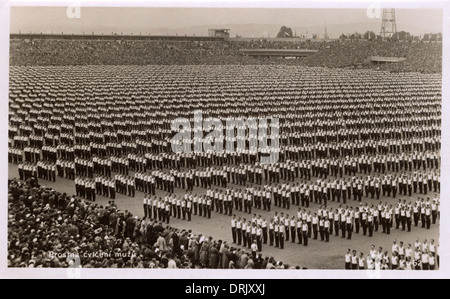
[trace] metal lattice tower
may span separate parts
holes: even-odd
[[[396,22],[395,13],[395,9],[383,9],[383,12],[381,30],[380,35],[384,38],[388,37],[392,37],[396,32],[397,34]]]

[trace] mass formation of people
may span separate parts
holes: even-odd
[[[306,247],[310,239],[329,241],[334,232],[350,239],[353,232],[370,236],[380,228],[388,235],[392,225],[410,232],[413,224],[429,229],[439,216],[439,197],[427,194],[440,192],[441,78],[439,74],[402,73],[396,74],[366,70],[352,70],[266,65],[248,66],[197,66],[193,65],[97,66],[75,67],[11,67],[8,160],[18,166],[19,180],[57,181],[65,179],[74,181],[76,197],[84,198],[92,205],[99,195],[114,200],[118,194],[131,197],[142,196],[144,219],[169,224],[171,216],[191,222],[192,215],[211,218],[214,212],[233,217],[231,222],[233,242],[260,254],[263,243],[283,248],[285,241],[298,242]],[[241,141],[247,146],[240,151],[173,152],[170,139],[178,132],[171,125],[175,119],[184,118],[194,125],[197,121],[194,112],[200,109],[204,119],[211,117],[223,119],[279,118],[280,146],[270,150],[247,145],[259,137],[248,128],[238,125],[234,132],[244,129],[245,137],[226,135],[230,127],[225,126],[220,142],[233,144],[235,149]],[[249,220],[232,216],[237,209],[250,215],[257,210],[271,211],[274,206],[286,211],[267,220],[254,216]],[[192,134],[181,141],[188,149],[205,140],[198,137],[195,126]],[[399,195],[411,198],[394,205],[382,204],[380,197],[395,197]],[[261,157],[274,152],[280,157],[274,164],[262,164]],[[306,210],[311,205],[320,207],[316,214]],[[327,206],[331,202],[340,203],[336,211]],[[367,204],[369,198],[378,201]],[[349,203],[360,204],[355,209]]]

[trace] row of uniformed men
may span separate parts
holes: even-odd
[[[41,151],[39,148],[29,147],[28,146],[24,148],[23,147],[24,161],[29,162],[35,163],[41,160]]]
[[[422,159],[412,160],[416,155],[415,154],[408,160],[390,155],[387,157],[387,161],[384,161],[384,156],[374,160],[375,161],[365,160],[363,156],[358,159],[352,158],[341,161],[325,159],[298,162],[288,161],[285,163],[278,163],[274,166],[269,166],[263,165],[264,171],[264,179],[272,181],[279,181],[279,178],[283,179],[292,180],[299,176],[300,169],[300,178],[304,177],[310,179],[310,176],[325,176],[325,179],[330,171],[336,176],[338,171],[342,177],[343,173],[356,175],[356,171],[371,172],[373,162],[375,171],[385,172],[386,165],[389,172],[392,164],[392,171],[407,170],[408,165],[411,172],[413,164],[415,169],[422,167],[439,167],[439,158],[437,154],[428,152],[422,156]],[[143,171],[148,163],[141,157],[129,154],[127,158],[113,157],[110,159],[115,160],[114,170],[127,175],[127,169]],[[243,167],[246,171],[250,182],[256,181],[261,183],[263,174],[261,167],[252,167],[248,165]],[[177,155],[170,155],[170,157],[159,157],[158,164],[159,168],[170,166],[166,163],[166,159],[175,161]],[[233,182],[238,180],[235,176],[236,172],[236,167],[225,166],[227,173],[228,181],[232,175]],[[25,160],[40,159],[36,157],[29,157]],[[239,179],[239,184],[245,184],[245,181]],[[155,164],[153,159],[149,165]],[[164,163],[160,163],[163,158]],[[241,175],[243,171],[239,171]],[[171,163],[172,166],[176,163]]]
[[[20,180],[27,180],[32,178],[37,179],[38,174],[37,173],[37,168],[36,164],[28,163],[24,162],[26,163],[19,163],[18,166],[18,171]]]
[[[50,161],[54,163],[56,163],[57,157],[58,159],[57,152],[57,148],[52,146],[42,146],[41,150],[42,154],[42,159],[45,161]]]
[[[295,124],[284,115],[274,115],[275,117],[280,116],[281,120],[280,128],[282,132],[298,132],[302,139],[297,141],[304,142],[315,142],[335,136],[341,138],[331,138],[332,140],[341,139],[346,136],[351,136],[351,139],[372,137],[373,138],[407,138],[407,133],[418,136],[435,135],[439,133],[439,125],[430,123],[419,126],[419,130],[407,130],[405,125],[393,125],[395,128],[390,128],[385,124],[379,127],[373,126],[365,126],[360,122],[362,126],[358,128],[358,123],[351,124],[350,121],[342,120],[329,120],[330,124],[326,124],[316,116],[311,115],[308,120],[296,118],[299,123]],[[85,125],[82,119],[77,119],[75,123],[75,130],[78,137],[85,136],[84,138],[93,140],[95,139],[101,142],[107,138],[111,140],[127,141],[148,135],[149,134],[142,134],[143,129],[124,130],[117,126],[112,126],[106,122],[100,127],[90,127],[83,128],[79,126]],[[151,130],[165,132],[170,131],[170,122],[173,118],[168,118],[163,126],[155,126]],[[32,132],[34,127],[29,126],[20,128],[20,132]],[[68,120],[59,124],[70,124],[74,121]],[[36,123],[33,123],[36,131],[38,130]],[[108,135],[104,133],[112,130],[111,134]],[[52,122],[53,125],[59,122]],[[174,114],[173,119],[177,118]],[[142,120],[139,122],[146,122]],[[439,120],[432,120],[435,122]]]
[[[75,141],[74,134],[70,133],[60,133],[59,137],[59,141],[57,145],[58,145],[62,144],[67,146],[72,147],[75,145]]]
[[[133,197],[135,196],[135,185],[134,181],[132,177],[127,177],[123,175],[116,175],[114,179],[104,176],[99,176],[94,179],[76,176],[75,181],[75,188],[78,196],[78,190],[90,189],[94,190],[94,187],[91,188],[91,183],[95,181],[95,192],[96,194],[115,199],[116,192]]]
[[[341,181],[342,185],[319,180],[314,184],[309,184],[309,189],[306,184],[291,186],[284,184],[280,186],[265,186],[263,190],[259,189],[248,188],[243,195],[242,192],[226,190],[225,195],[230,196],[231,206],[227,210],[231,211],[233,200],[236,208],[242,210],[242,199],[244,202],[244,211],[251,213],[252,206],[269,210],[272,200],[272,192],[275,205],[289,209],[290,203],[299,205],[299,198],[303,206],[309,206],[309,202],[313,201],[322,205],[322,199],[325,205],[327,200],[334,200],[336,196],[338,203],[343,195],[343,202],[346,203],[346,198],[350,199],[350,194],[353,190],[354,201],[358,198],[361,200],[363,189],[362,181],[353,180],[352,185],[349,178],[347,185]],[[137,173],[134,179],[121,177],[117,182],[118,192],[132,196],[134,195],[136,181],[136,188],[140,191],[154,194],[156,188],[166,191],[173,192],[173,188],[175,183],[175,178],[157,171],[155,171],[152,176]],[[380,180],[374,182],[365,180],[366,197],[370,191],[372,195],[376,192],[378,199],[380,192],[379,186]],[[51,180],[55,178],[54,167],[48,164],[42,164],[47,170],[47,176],[43,171],[36,173],[40,177],[49,179]],[[422,192],[422,186],[426,195],[428,179],[418,183],[421,194]],[[61,165],[57,164],[58,176],[68,175],[66,169],[62,169]],[[222,191],[216,191],[214,197],[214,202],[221,201]],[[387,192],[389,197],[391,188],[389,184],[386,185],[382,184],[383,193]],[[400,192],[403,188],[406,196],[406,184],[400,183]],[[395,181],[392,186],[394,196],[395,195],[397,183]],[[410,179],[407,185],[410,193],[412,188]],[[227,206],[222,204],[216,204],[216,207]],[[436,192],[436,182],[434,179],[433,184]],[[417,186],[414,182],[414,191],[416,191]],[[214,192],[208,189],[207,194]],[[252,194],[255,197],[253,202]],[[21,171],[19,166],[19,176]],[[348,194],[346,189],[348,185]],[[155,176],[156,178],[156,187],[155,184]],[[431,184],[429,188],[431,191]]]
[[[314,121],[310,121],[297,118],[298,122],[293,122],[286,117],[287,122],[282,121],[281,128],[285,127],[290,128],[296,132],[305,132],[307,134],[319,137],[308,141],[315,142],[323,137],[354,135],[364,137],[362,132],[365,132],[368,136],[367,132],[375,132],[382,134],[381,138],[397,137],[398,138],[407,137],[405,133],[414,133],[417,135],[421,132],[430,130],[434,133],[440,129],[436,119],[433,120],[434,124],[430,123],[423,125],[417,125],[413,130],[403,125],[401,128],[397,127],[386,127],[382,125],[382,129],[373,125],[365,127],[361,122],[359,127],[357,123],[350,124],[351,121],[343,121],[342,119],[332,120],[328,120],[329,124],[325,124],[317,115]],[[88,126],[84,128],[80,127],[87,125],[79,119],[76,125],[75,130],[85,136],[90,133],[92,138],[99,138],[99,141],[103,141],[102,133],[96,132],[107,132],[110,130],[114,130],[113,134],[108,135],[113,139],[129,140],[139,135],[142,136],[145,134],[138,134],[143,129],[122,129],[118,126],[113,126],[105,121],[100,127]],[[158,130],[163,131],[168,128],[167,123],[170,125],[170,118],[164,126],[156,126],[149,130]],[[142,124],[146,122],[145,120],[138,121]],[[39,124],[34,124],[36,131]],[[334,134],[326,134],[329,132],[334,132]],[[175,114],[172,118],[178,118]],[[31,132],[33,128],[28,127]],[[315,118],[311,114],[310,118]],[[347,128],[342,128],[342,126],[347,126]],[[21,128],[22,131],[27,128]],[[392,121],[390,118],[388,121]]]
[[[267,176],[268,174],[271,181],[279,181],[277,174],[274,178],[273,173],[279,171],[281,179],[294,180],[295,177],[298,177],[298,168],[300,165],[301,173],[300,178],[304,177],[303,173],[306,172],[305,178],[310,179],[311,171],[313,176],[319,176],[316,161],[312,161],[312,166],[308,165],[306,169],[304,163],[298,164],[298,163],[289,161],[287,164],[283,163],[278,163],[279,169],[263,165],[265,175],[264,176],[267,181]],[[221,181],[224,176],[223,171],[227,172],[226,176],[229,182],[231,179],[233,183],[245,184],[247,177],[251,183],[262,183],[263,169],[258,165],[254,167],[242,164],[239,166],[245,169],[237,169],[234,167],[224,166],[221,175]],[[113,170],[122,174],[126,174],[129,168],[139,171],[143,171],[145,168],[145,162],[142,160],[143,164],[135,164],[135,161],[128,167],[130,159],[114,157],[114,156],[110,158],[114,165],[112,165]],[[89,169],[93,166],[91,161],[77,159],[81,163],[75,162],[77,166],[80,166],[79,172],[83,172],[89,173]],[[328,164],[322,162],[318,162],[320,171],[320,177],[322,177],[322,173],[325,173],[325,179],[329,171]],[[351,174],[347,170],[348,168],[353,169],[353,175],[356,171],[357,163],[353,161],[353,166],[345,166],[345,170],[346,174]],[[209,177],[211,174],[198,171],[194,171],[197,176]],[[221,171],[218,169],[214,169],[212,175],[214,184],[217,184],[216,180],[217,172]],[[107,172],[110,163],[107,159],[105,172]],[[344,161],[344,165],[350,165],[350,162]],[[396,170],[399,171],[398,159],[397,161]],[[204,180],[201,180],[202,186],[206,184]],[[336,165],[337,162],[332,165],[332,171]],[[390,170],[390,165],[388,162],[388,170]],[[400,166],[400,170],[402,170],[403,166]],[[178,173],[182,175],[182,171]],[[240,174],[237,178],[236,174]],[[241,176],[246,173],[246,176]],[[342,175],[342,168],[341,170],[341,177]],[[196,180],[198,186],[198,180]]]
[[[166,194],[166,196],[162,197],[151,196],[150,194],[145,194],[143,200],[143,205],[144,217],[147,218],[164,222],[169,223],[171,217],[177,217],[175,218],[191,221],[192,214],[209,218],[211,218],[211,212],[213,208],[212,200],[205,196],[189,195],[185,194],[184,197],[171,194]]]
[[[103,158],[96,156],[95,155],[92,159],[93,165],[93,172],[100,175],[111,176],[112,168],[112,157],[110,158]]]
[[[199,170],[185,172],[173,170],[170,172],[176,177],[177,187],[179,184],[183,185],[183,177],[185,176],[190,179],[190,183],[194,182],[191,177],[194,173],[194,179],[197,186],[201,186],[205,188],[210,187],[212,184],[226,187],[227,182],[236,184],[245,185],[248,180],[251,183],[257,183],[261,184],[263,177],[266,179],[268,175],[270,181],[279,182],[279,178],[289,180],[294,180],[294,178],[298,177],[298,166],[293,162],[286,163],[278,163],[278,169],[277,165],[273,166],[269,166],[256,164],[255,166],[247,165],[240,165],[240,168],[225,166],[222,169],[218,168],[210,168],[203,171]],[[300,164],[303,170],[306,174],[300,173],[300,178],[310,179],[311,170],[313,176],[319,176],[317,172],[317,167],[308,165],[306,169],[304,164]],[[328,172],[326,167],[324,172]]]
[[[78,119],[77,127],[77,131],[85,133],[89,131],[90,124],[88,124],[87,116],[81,115]],[[314,111],[314,113],[308,112],[308,115],[303,115],[301,119],[298,115],[292,115],[292,120],[296,119],[300,122],[301,121],[306,121],[305,116],[308,116],[309,118],[320,119],[322,124],[323,122],[322,117],[324,117],[323,113],[318,111]],[[355,126],[361,124],[368,121],[367,119],[362,119],[357,122],[352,120],[335,119],[331,122],[329,127],[334,128],[333,123],[342,124],[349,124],[354,121],[355,127],[361,127],[361,126]],[[127,127],[126,122],[118,120],[120,121],[113,121],[116,128],[120,130],[124,130],[123,134],[129,136],[127,133],[131,134],[130,129],[132,127]],[[145,124],[146,120],[140,120],[135,122],[135,126],[141,124]],[[373,112],[373,114],[379,116],[376,114],[384,115],[385,111]],[[349,108],[353,111],[348,111],[348,115],[356,112],[354,108]],[[395,118],[387,120],[394,124]],[[204,107],[205,113],[209,110],[208,107]],[[160,125],[154,127],[163,127],[162,124],[164,123],[160,123]],[[317,107],[312,107],[313,110],[320,109]],[[330,114],[328,115],[340,115],[342,114]],[[317,127],[319,127],[321,123],[317,123]],[[353,107],[356,105],[351,105],[349,107]],[[381,119],[382,122],[387,119]],[[173,117],[177,117],[176,113]],[[121,114],[118,113],[116,117]],[[232,103],[229,104],[232,106]],[[320,103],[318,106],[320,107]],[[295,123],[292,125],[296,125]],[[365,127],[369,126],[362,126]],[[122,113],[123,116],[123,110]],[[40,113],[43,114],[43,112]],[[155,120],[152,121],[155,122]]]
[[[358,198],[362,197],[363,187],[362,182],[354,179],[352,183],[350,180],[346,183],[350,185],[346,185],[344,181],[337,184],[319,180],[314,184],[299,184],[292,186],[285,184],[279,186],[249,187],[244,190],[238,188],[234,189],[218,190],[207,189],[206,196],[212,200],[212,208],[216,207],[216,212],[222,213],[225,208],[225,214],[231,214],[234,205],[234,209],[246,212],[251,213],[253,207],[270,211],[271,205],[273,199],[275,205],[289,209],[290,203],[299,205],[301,200],[302,206],[309,207],[309,202],[314,202],[320,204],[324,203],[326,205],[327,200],[337,200],[339,203],[342,195],[344,205],[346,202],[346,198],[350,199],[351,192],[354,191],[354,201]],[[173,193],[173,189],[165,183],[158,183],[155,187],[155,177],[143,174],[135,174],[136,186],[139,191],[154,194],[156,188]],[[378,177],[374,184],[365,184],[366,190],[366,197],[369,191],[372,195],[376,193],[378,199],[380,192],[380,181]],[[163,177],[165,182],[169,182],[173,185],[173,177],[169,178],[160,173]],[[381,187],[390,189],[382,191],[389,195],[391,186],[387,183]],[[425,191],[426,183],[423,185]],[[331,188],[326,188],[329,184]],[[412,185],[408,185],[410,189]],[[158,182],[158,175],[156,177]],[[347,187],[349,188],[347,194]]]
[[[405,177],[399,179],[386,176],[382,178],[376,177],[370,177],[365,180],[350,177],[347,181],[343,180],[325,181],[320,179],[315,182],[307,183],[302,182],[292,185],[286,184],[271,186],[266,184],[263,188],[259,187],[254,188],[252,187],[246,188],[246,192],[242,193],[240,189],[233,190],[233,188],[225,190],[225,195],[230,195],[235,203],[235,208],[242,210],[242,198],[246,204],[247,200],[251,203],[253,202],[250,196],[254,197],[255,202],[254,206],[261,209],[261,203],[264,210],[269,209],[273,199],[275,205],[281,207],[289,209],[291,204],[301,205],[308,207],[310,202],[314,202],[320,204],[327,204],[327,201],[335,201],[340,202],[342,197],[344,205],[350,199],[353,194],[353,200],[361,200],[364,190],[367,198],[370,194],[373,199],[375,195],[379,198],[382,190],[383,196],[393,194],[394,199],[398,188],[401,194],[412,196],[412,189],[416,194],[418,186],[420,194],[426,194],[428,189],[431,191],[432,184],[436,193],[441,186],[435,173],[432,178],[429,173],[427,178],[422,179],[419,175],[419,182],[417,182],[417,177],[413,180],[409,178],[407,181]],[[211,192],[215,198],[220,197],[223,191],[217,191],[207,190],[207,194]],[[244,206],[247,213],[247,207],[251,208],[252,204]]]
[[[58,159],[56,162],[56,165],[58,176],[59,177],[74,180],[76,172],[75,169],[75,163],[71,161]]]
[[[76,196],[82,197],[89,200],[95,201],[96,199],[96,194],[101,194],[98,192],[97,181],[95,181],[91,178],[76,176],[74,182],[75,184]]]
[[[92,179],[94,176],[94,165],[93,161],[75,157],[74,161],[75,169],[77,176],[88,177]]]
[[[73,149],[75,157],[78,157],[84,159],[90,160],[95,153],[95,152],[97,149],[96,145],[95,147],[93,142],[88,145],[81,144],[79,143],[77,141],[73,147]]]
[[[24,157],[23,150],[22,150],[15,148],[8,147],[8,163],[11,163],[18,164],[23,162],[23,155]]]
[[[74,148],[75,147],[65,144],[60,144],[56,147],[57,151],[57,156],[59,159],[72,161],[75,159]]]
[[[372,245],[368,255],[364,259],[364,253],[360,254],[359,259],[356,255],[356,250],[351,255],[349,248],[345,256],[345,269],[365,269],[365,264],[367,264],[367,270],[385,270],[390,269],[394,270],[398,269],[403,270],[434,270],[437,264],[439,263],[437,251],[437,246],[432,238],[430,244],[425,239],[423,245],[417,238],[414,244],[414,250],[410,244],[405,248],[401,240],[399,245],[395,239],[394,239],[391,251],[392,256],[390,258],[387,250],[383,250],[382,246],[377,250],[374,245]]]
[[[269,224],[269,232],[270,246],[275,238],[275,247],[284,248],[284,240],[289,241],[289,234],[293,244],[297,235],[300,244],[307,246],[308,240],[313,235],[314,240],[318,238],[319,233],[322,240],[329,241],[329,237],[333,232],[333,226],[338,237],[340,229],[344,238],[351,239],[353,230],[358,234],[362,226],[364,236],[369,231],[368,237],[372,237],[373,231],[377,231],[380,223],[383,228],[383,233],[389,234],[395,218],[397,230],[401,222],[403,231],[408,225],[408,231],[411,231],[412,213],[411,202],[407,207],[406,203],[399,203],[394,212],[391,205],[380,203],[377,210],[374,206],[362,205],[354,210],[350,207],[342,208],[340,205],[333,213],[333,208],[328,210],[322,205],[314,215],[309,211],[299,209],[297,217],[286,215],[275,213]],[[257,233],[256,238],[258,245],[262,237],[265,245],[267,241],[267,221],[259,216],[257,219],[255,213],[250,224],[256,224],[256,226],[252,225],[252,237],[248,238],[250,228],[245,223],[245,219],[241,223],[241,218],[233,216],[231,223],[233,242],[241,245],[242,229],[244,237],[244,247],[246,243],[246,235],[248,241],[256,240],[253,234],[257,229],[261,228],[261,233]],[[423,205],[422,209],[424,209],[422,219],[426,218],[428,229],[430,215],[434,215],[436,211],[436,203],[431,207]],[[414,219],[417,227],[417,221],[421,216],[419,210],[419,216],[414,209]],[[433,217],[433,223],[435,223],[434,216]]]
[[[331,149],[329,144],[307,145],[309,150],[312,154],[307,158],[318,157],[313,153],[326,151],[325,157],[330,156],[336,156],[337,149],[339,148],[342,156],[351,155],[358,155],[365,152],[364,151],[365,146],[361,144],[358,148],[346,142],[348,144],[339,144],[331,145]],[[289,147],[282,146],[282,153],[286,150],[290,153],[302,153],[304,149],[303,147],[299,147],[287,146]],[[89,151],[84,147],[94,144],[91,142],[86,142],[87,145],[81,144],[74,145],[77,147],[81,147],[82,151],[80,154],[83,158],[83,155],[89,155]],[[128,143],[119,143],[118,145],[121,149],[123,144],[124,148],[129,148],[130,152],[135,152],[134,149],[136,146],[136,144],[128,142]],[[399,143],[395,145],[390,144],[389,148],[399,148],[393,152],[397,152],[400,151],[400,141],[396,141]],[[122,150],[120,154],[125,154],[129,151],[122,152]],[[408,141],[402,141],[402,148],[404,142],[406,143]],[[101,142],[98,146],[102,146]],[[420,144],[417,142],[413,144]],[[437,151],[437,147],[432,147],[436,149]],[[428,150],[427,148],[424,150]]]
[[[119,140],[131,140],[131,137],[138,135],[137,132],[138,130],[132,130],[137,133],[132,132],[128,129],[124,130],[117,128],[116,127],[117,131],[116,135]],[[87,125],[83,130],[80,130],[81,126],[86,125],[82,123],[77,123],[76,128],[77,132],[80,132],[85,134],[89,132],[93,132],[92,137],[97,137],[101,142],[103,138],[95,135],[101,133],[94,133],[94,128],[89,129]],[[345,136],[350,134],[350,132],[355,130],[344,129],[340,129],[344,133],[338,133]],[[380,131],[382,131],[384,139],[388,133],[385,132],[388,131],[389,133],[389,129],[384,129]],[[320,124],[310,127],[314,131],[320,128]],[[284,124],[284,126],[290,126],[294,128],[299,127],[294,124],[287,123],[289,124]],[[106,124],[101,128],[106,129],[111,129],[111,126]],[[334,125],[329,125],[329,129],[334,131],[335,129]],[[359,127],[356,127],[358,131],[363,129]],[[358,132],[354,135],[358,136]],[[303,128],[308,128],[308,125]],[[333,134],[334,137],[338,134]],[[316,139],[311,142],[317,141]],[[321,129],[323,133],[324,129]],[[318,136],[321,137],[323,134]],[[317,122],[318,123],[321,121]]]
[[[132,196],[130,197],[135,197],[136,186],[134,177],[120,174],[116,174],[114,178],[115,182],[115,186],[118,193],[125,195]]]
[[[355,161],[347,160],[339,162],[335,161],[330,165],[323,159],[319,161],[305,161],[301,163],[289,161],[286,163],[278,163],[275,166],[259,165],[254,166],[242,164],[237,168],[235,167],[225,166],[220,170],[220,168],[212,169],[212,173],[214,184],[224,185],[226,182],[219,183],[215,182],[215,176],[221,171],[221,180],[224,175],[225,170],[227,181],[244,185],[248,179],[251,183],[262,183],[263,176],[267,180],[279,182],[279,178],[292,181],[299,176],[299,167],[300,169],[300,178],[305,178],[310,179],[311,175],[321,177],[321,179],[323,174],[326,178],[331,168],[332,173],[337,177],[338,167],[342,178],[343,173],[343,168],[345,168],[345,174],[351,174],[355,175],[358,167],[366,173],[367,168],[371,174],[371,168],[370,164],[363,166],[365,164],[360,164]],[[144,171],[146,162],[136,164],[133,160],[130,165],[130,159],[115,157],[110,158],[111,162],[106,161],[107,167],[112,163],[112,170],[126,175],[129,170]],[[437,155],[434,155],[433,161],[427,157],[427,165],[432,167],[433,164],[438,169]],[[403,170],[403,163],[399,163],[398,158],[396,162],[393,166],[393,171]],[[211,174],[196,170],[195,175],[200,176],[209,177]],[[81,165],[85,168],[90,166],[91,162],[81,160]],[[391,165],[388,161],[388,171],[390,171]],[[384,168],[379,171],[384,173],[385,164],[382,164]],[[305,166],[305,162],[312,163]],[[88,172],[88,169],[79,169]],[[410,164],[410,172],[412,169],[412,164]],[[205,180],[202,180],[202,185],[204,185]],[[408,170],[406,164],[404,170]],[[423,167],[425,168],[425,159]],[[104,169],[108,172],[108,168]],[[25,160],[29,161],[30,158]]]
[[[326,211],[323,212],[319,210],[319,214],[308,212],[304,209],[301,212],[300,208],[297,217],[288,215],[284,216],[282,212],[279,217],[277,211],[271,219],[269,223],[260,216],[256,219],[256,213],[250,222],[246,223],[245,217],[242,222],[240,217],[231,219],[231,225],[233,242],[241,246],[241,237],[243,240],[244,246],[253,240],[257,239],[258,245],[263,240],[263,244],[267,244],[267,237],[269,237],[269,245],[273,246],[275,242],[275,247],[284,248],[284,241],[290,241],[294,244],[297,236],[298,243],[307,246],[309,238],[313,238],[317,241],[319,233],[321,241],[329,242],[329,238],[333,231],[333,216],[331,210],[329,218]],[[347,224],[346,221],[351,221],[351,217],[344,216],[343,228]],[[341,226],[341,222],[337,222],[338,225],[336,229],[338,231]],[[349,236],[351,236],[351,231],[349,230]]]
[[[282,125],[281,138],[287,140],[286,144],[293,145],[298,145],[306,143],[329,142],[342,142],[349,141],[349,136],[355,136],[350,141],[361,139],[364,140],[371,139],[375,140],[386,139],[396,140],[401,139],[426,138],[438,135],[440,132],[440,127],[436,125],[432,126],[422,126],[419,131],[412,133],[408,131],[408,128],[404,128],[400,131],[390,131],[389,129],[371,128],[339,129],[323,130],[316,126],[312,126],[311,131],[301,132],[303,130],[308,130],[308,126],[303,124],[301,127],[286,123]],[[78,133],[74,135],[77,144],[89,144],[89,142],[105,143],[106,142],[128,142],[137,138],[149,139],[149,135],[134,129],[137,133],[127,132],[124,134],[120,129],[115,132],[109,132],[108,130],[113,128],[106,126],[102,129],[106,131],[102,133],[96,133],[91,130],[86,130],[86,132]],[[153,147],[153,141],[144,145],[146,147]],[[157,131],[165,133],[165,129],[158,128]],[[153,136],[161,137],[162,134],[154,133]],[[285,126],[288,130],[284,130]],[[129,138],[130,136],[136,138]]]
[[[407,131],[403,126],[397,131],[391,131],[382,127],[378,128],[374,127],[368,128],[352,127],[354,128],[346,128],[338,127],[343,124],[337,124],[337,128],[331,128],[323,129],[303,123],[301,127],[289,127],[286,129],[282,128],[281,133],[282,138],[286,139],[286,143],[292,145],[299,145],[307,143],[330,142],[335,142],[339,143],[347,141],[351,143],[358,142],[358,140],[392,140],[393,143],[388,142],[388,146],[392,144],[396,146],[395,148],[388,147],[394,151],[398,151],[400,148],[395,140],[410,139],[416,138],[417,139],[432,138],[441,134],[440,125],[425,125],[419,128],[421,129],[415,132]],[[321,122],[316,120],[315,122]]]
[[[337,127],[330,129],[325,129],[320,128],[320,124],[316,126],[316,130],[308,130],[308,126],[303,123],[296,124],[298,125],[292,124],[287,130],[283,130],[282,135],[285,135],[288,139],[290,145],[299,145],[307,143],[326,142],[342,142],[349,141],[346,135],[355,135],[364,141],[370,140],[377,141],[384,141],[380,144],[384,147],[388,147],[396,140],[405,140],[409,145],[409,140],[419,140],[423,138],[429,138],[440,134],[440,125],[435,124],[422,126],[415,125],[413,126],[403,126],[394,128],[373,126],[369,127],[357,127],[346,129],[339,127],[345,124],[343,123],[334,123]],[[320,123],[320,120],[316,121],[316,123]]]
[[[319,179],[315,182],[307,183],[302,182],[291,185],[289,184],[283,184],[279,186],[264,186],[265,189],[271,189],[275,193],[281,193],[283,207],[289,207],[289,198],[293,204],[299,205],[300,198],[302,205],[308,204],[308,200],[318,202],[335,201],[336,198],[339,203],[342,197],[344,205],[352,196],[354,200],[361,200],[364,190],[367,198],[370,195],[379,199],[382,191],[383,196],[391,196],[391,191],[395,199],[397,193],[412,196],[413,192],[427,195],[428,191],[438,192],[440,189],[440,178],[436,172],[429,172],[427,173],[417,173],[407,175],[405,174],[399,177],[389,175],[381,177],[373,177],[369,176],[364,179],[353,177],[346,180],[338,179],[325,181]]]
[[[56,165],[53,163],[42,161],[40,161],[36,163],[37,169],[37,176],[39,179],[43,179],[55,182],[56,180]]]
[[[13,137],[13,145],[15,148],[22,149],[22,151],[25,147],[29,146],[29,135],[17,135]]]
[[[300,145],[281,145],[282,152],[285,152],[287,157],[294,160],[302,159],[321,158],[331,157],[333,158],[351,156],[383,154],[399,154],[403,152],[411,152],[415,151],[419,152],[432,151],[438,151],[440,148],[440,136],[430,138],[426,138],[402,140],[388,140],[382,139],[377,141],[372,139],[368,140],[360,140],[353,142],[352,141],[317,143],[303,143]]]
[[[406,208],[406,201],[399,204],[394,213],[391,206],[389,208],[387,203],[383,206],[381,202],[378,205],[378,210],[374,211],[373,206],[370,214],[362,214],[361,219],[362,223],[368,222],[375,226],[377,232],[379,223],[383,225],[383,232],[389,233],[390,228],[392,225],[391,220],[396,219],[396,229],[401,223],[403,231],[408,225],[408,231],[411,230],[412,215],[414,215],[414,222],[417,227],[418,220],[422,220],[422,227],[430,228],[430,219],[433,218],[433,225],[436,221],[436,218],[439,212],[438,207],[436,196],[431,204],[427,199],[427,202],[413,208],[410,203]],[[250,213],[253,206],[254,207],[261,209],[261,202],[264,209],[270,210],[270,206],[272,201],[272,195],[275,199],[276,205],[281,206],[280,200],[276,190],[271,192],[269,185],[268,189],[256,188],[248,188],[244,191],[239,189],[215,190],[207,190],[206,197],[212,200],[212,208],[216,207],[216,212],[224,213],[222,209],[225,206],[225,214],[231,214],[234,201],[234,209],[242,211],[242,203],[244,203],[244,211]],[[281,192],[283,203],[289,202],[289,192],[285,193]],[[359,213],[355,215],[357,230],[359,233]],[[373,234],[369,225],[363,225],[364,234],[366,234],[366,228],[369,228],[369,235]],[[308,199],[308,190],[306,190],[305,198]],[[389,219],[390,226],[384,224],[389,220],[384,219]],[[334,219],[336,220],[345,221],[342,219]],[[188,196],[193,196],[190,192]],[[319,216],[321,212],[319,208]]]

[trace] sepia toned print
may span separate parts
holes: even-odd
[[[81,7],[74,5],[66,7],[11,7],[8,127],[8,268],[244,269],[439,270],[442,86],[442,11],[368,6],[364,9],[305,9]]]

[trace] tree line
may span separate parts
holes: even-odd
[[[383,39],[390,41],[423,42],[431,42],[442,41],[442,33],[427,33],[422,36],[414,35],[408,32],[404,31],[399,31],[391,36]],[[363,34],[358,32],[347,34],[342,33],[338,39],[344,40],[348,39],[353,40],[362,40],[360,39],[369,40],[383,40],[382,36],[372,31],[367,31]]]

